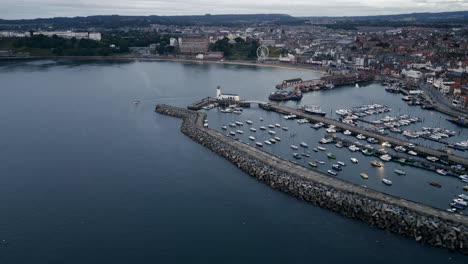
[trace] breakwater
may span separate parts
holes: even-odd
[[[291,162],[269,154],[256,148],[230,138],[216,131],[203,127],[203,121],[206,117],[206,114],[166,105],[157,105],[155,111],[159,113],[184,119],[180,130],[190,138],[230,161],[241,170],[274,188],[319,206],[339,213],[345,216],[361,220],[373,226],[410,237],[418,241],[468,254],[468,217],[458,214],[453,214],[425,205],[382,193],[354,184],[302,167]]]

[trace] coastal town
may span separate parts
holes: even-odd
[[[407,27],[361,27],[350,29],[335,29],[331,27],[338,22],[334,20],[312,20],[303,25],[272,25],[262,23],[246,26],[184,26],[152,24],[148,27],[119,28],[116,32],[122,32],[126,39],[137,39],[132,44],[148,44],[144,46],[128,46],[128,41],[106,42],[111,50],[125,49],[129,52],[115,54],[119,56],[133,56],[145,58],[200,60],[207,61],[252,61],[256,63],[277,64],[306,67],[327,72],[327,77],[322,79],[325,83],[342,84],[377,79],[398,83],[410,90],[425,92],[428,102],[432,102],[435,106],[460,115],[468,108],[468,40],[466,27],[450,27],[450,24],[439,28],[424,25]],[[0,40],[24,38],[41,35],[51,37],[92,40],[100,42],[109,41],[108,35],[115,35],[115,31],[109,32],[104,31],[100,33],[95,31],[77,32],[71,29],[67,31],[35,30],[30,32],[0,31]],[[137,40],[148,35],[167,35],[166,43],[150,43]],[[12,49],[5,49],[0,47],[0,58],[33,55],[27,52],[16,52]],[[255,51],[260,46],[265,47],[268,53],[258,57]]]

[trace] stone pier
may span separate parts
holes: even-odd
[[[462,252],[468,255],[468,217],[460,214],[454,214],[432,207],[376,191],[326,175],[317,171],[311,170],[265,152],[257,148],[232,139],[214,130],[202,126],[207,114],[165,105],[157,105],[155,111],[159,113],[184,119],[180,130],[190,138],[228,160],[243,171],[275,189],[279,190],[316,205],[336,212],[344,216],[361,220],[372,226],[413,238],[419,242]]]

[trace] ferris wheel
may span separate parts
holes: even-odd
[[[257,56],[258,60],[262,61],[268,58],[269,54],[269,50],[267,46],[262,45],[258,47],[256,52],[257,54]]]

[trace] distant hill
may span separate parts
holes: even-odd
[[[332,19],[355,20],[361,20],[383,21],[396,22],[438,22],[468,22],[468,11],[459,11],[455,12],[451,12],[429,13],[415,13],[407,14],[389,15],[367,16],[334,17],[298,17],[301,19],[315,20],[326,19]]]
[[[103,15],[83,17],[63,17],[31,19],[11,20],[4,20],[0,19],[0,28],[9,28],[21,30],[27,30],[36,28],[73,29],[85,29],[89,28],[112,29],[123,27],[146,27],[152,24],[175,25],[248,25],[261,23],[278,24],[303,24],[308,20],[319,20],[328,19],[343,20],[347,21],[351,20],[357,23],[362,23],[366,21],[374,21],[376,26],[386,22],[390,23],[389,25],[399,26],[403,24],[420,23],[434,23],[445,22],[468,23],[468,11],[460,11],[458,12],[426,13],[420,13],[393,15],[367,16],[341,17],[295,17],[284,14],[249,14],[241,15],[237,14],[215,15],[173,16],[133,16]]]

